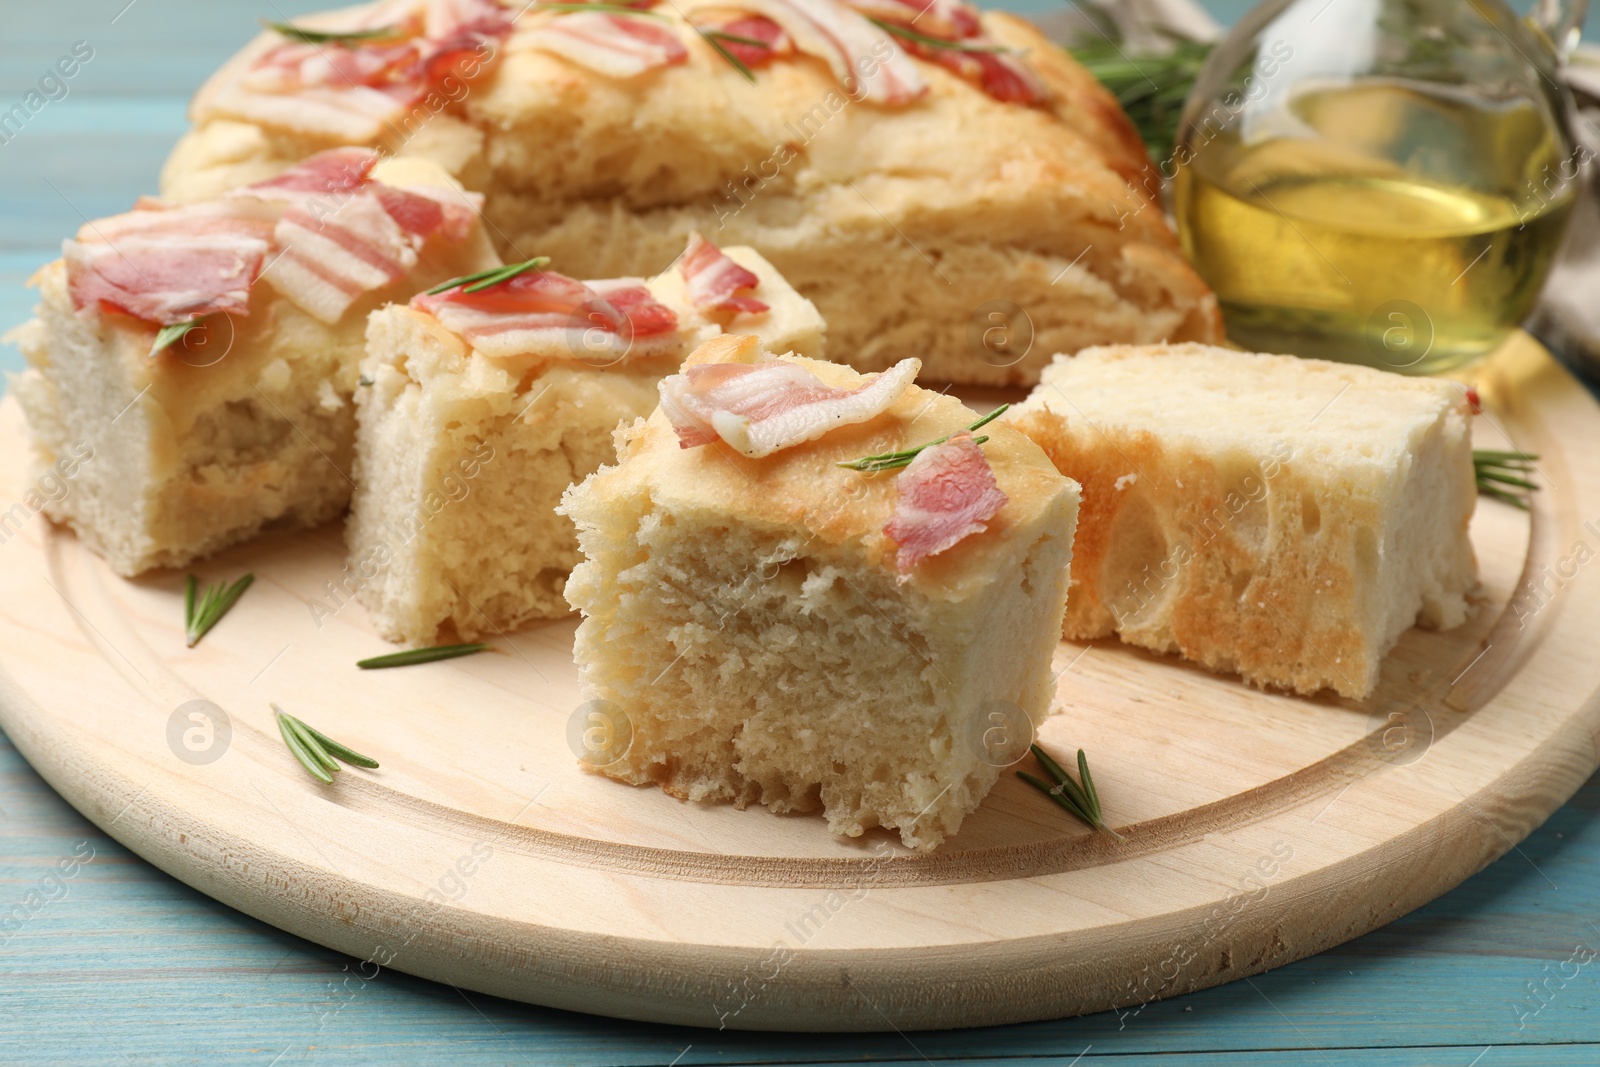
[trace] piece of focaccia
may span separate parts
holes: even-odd
[[[359,405],[356,494],[347,533],[351,553],[343,587],[358,594],[379,632],[391,640],[431,645],[446,626],[462,641],[509,631],[530,620],[568,615],[562,587],[579,556],[572,522],[554,511],[564,491],[614,457],[613,435],[619,425],[649,413],[656,406],[657,384],[697,344],[726,330],[754,335],[777,351],[821,355],[824,324],[813,306],[795,293],[770,265],[749,249],[720,250],[698,239],[676,265],[648,283],[638,279],[581,282],[537,267],[469,294],[465,285],[379,310],[371,318]]]
[[[961,383],[1033,383],[1050,353],[1101,343],[1220,339],[1216,300],[1184,261],[1160,209],[1148,156],[1114,99],[1060,48],[1023,20],[945,0],[686,0],[633,9],[581,11],[477,0],[392,2],[306,19],[306,25],[358,30],[380,25],[406,27],[407,37],[309,46],[267,32],[215,75],[194,101],[194,128],[167,161],[162,188],[183,199],[263,176],[329,143],[377,144],[437,160],[485,197],[493,237],[507,258],[546,253],[579,278],[645,274],[671,258],[695,230],[719,244],[753,246],[823,312],[836,350],[860,370],[881,369],[908,355],[923,359],[926,378]]]
[[[584,762],[607,775],[692,800],[764,804],[778,812],[824,810],[831,830],[850,837],[882,825],[913,849],[932,849],[956,830],[992,787],[1005,762],[985,746],[997,720],[1023,735],[1048,713],[1053,690],[1049,668],[1064,608],[1078,492],[1030,441],[1006,427],[985,428],[986,441],[960,432],[976,418],[955,399],[913,386],[914,358],[872,377],[835,364],[765,355],[751,338],[724,337],[702,346],[681,373],[662,382],[662,409],[618,433],[618,460],[569,491],[562,508],[575,521],[584,557],[566,586],[567,597],[584,615],[574,646],[584,693],[610,731]],[[839,464],[933,442],[905,466],[866,472]]]
[[[131,576],[158,566],[175,567],[248,538],[266,527],[307,527],[336,517],[349,502],[355,423],[354,398],[367,314],[382,303],[498,260],[481,231],[475,200],[435,165],[417,159],[376,163],[376,153],[359,148],[327,152],[265,183],[210,201],[178,207],[147,200],[130,213],[88,223],[35,278],[41,294],[36,316],[15,334],[30,366],[12,379],[41,469],[88,450],[69,492],[44,508],[52,519],[69,525],[119,573]]]
[[[1011,413],[1015,424],[1084,488],[1065,636],[1083,640],[1116,634],[1125,642],[1184,657],[1261,685],[1312,693],[1325,687],[1357,700],[1374,690],[1382,658],[1414,622],[1443,630],[1463,622],[1477,569],[1468,529],[1477,497],[1464,390],[1452,382],[1408,377],[1345,364],[1189,345],[1146,349],[1107,347],[1056,359],[1028,400]]]

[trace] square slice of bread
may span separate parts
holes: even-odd
[[[853,837],[876,825],[896,832],[907,847],[930,850],[954,833],[992,787],[1004,762],[985,749],[985,733],[998,713],[1017,729],[1042,721],[1052,702],[1050,662],[1060,634],[1078,493],[1029,439],[1000,425],[982,450],[1007,501],[986,528],[899,575],[894,544],[883,530],[897,506],[897,472],[862,474],[838,463],[930,441],[965,427],[975,417],[958,400],[912,386],[886,412],[867,422],[835,429],[817,440],[758,459],[743,457],[720,443],[686,449],[661,411],[618,432],[618,460],[568,492],[562,508],[576,523],[584,557],[567,584],[567,597],[584,615],[574,646],[585,696],[612,716],[613,735],[631,738],[624,752],[584,761],[608,776],[691,800],[764,804],[778,813],[823,809],[832,832]],[[854,387],[863,376],[846,366],[795,359],[830,387]]]
[[[392,641],[432,645],[447,628],[463,641],[509,631],[531,620],[571,614],[562,589],[579,553],[572,522],[555,511],[563,492],[612,458],[615,428],[652,411],[658,400],[657,385],[698,342],[729,328],[758,336],[778,350],[820,355],[825,325],[812,303],[799,296],[765,260],[747,248],[730,248],[724,252],[761,279],[751,295],[769,306],[760,315],[701,314],[692,307],[676,269],[648,282],[652,295],[679,318],[679,346],[670,353],[599,366],[572,359],[496,359],[478,351],[424,310],[399,305],[381,309],[370,320],[363,386],[358,393],[357,489],[346,535],[351,557],[340,584],[359,595],[379,633]]]
[[[1477,567],[1468,531],[1476,499],[1467,405],[1462,386],[1337,363],[1184,345],[1098,348],[1055,360],[1029,398],[1008,417],[1084,488],[1066,636],[1075,640],[1117,635],[1125,642],[1184,656],[1217,672],[1236,672],[1254,684],[1311,693],[1327,688],[1357,700],[1373,692],[1383,657],[1414,622],[1445,630],[1464,621]]]
[[[68,457],[88,453],[65,496],[45,506],[50,519],[68,525],[121,575],[132,576],[157,567],[179,567],[268,529],[314,526],[340,516],[350,499],[355,410],[353,403],[367,315],[375,307],[443,280],[500,262],[475,221],[466,240],[429,239],[405,277],[364,294],[331,324],[306,312],[268,283],[251,286],[247,315],[212,315],[204,328],[151,356],[158,327],[127,315],[74,307],[64,260],[45,265],[34,279],[41,293],[35,317],[13,334],[29,366],[10,383],[27,416],[36,464],[46,470]],[[458,187],[441,169],[420,160],[379,164],[372,177],[389,184]]]

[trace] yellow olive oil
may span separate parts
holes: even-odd
[[[1566,152],[1548,114],[1526,100],[1489,106],[1480,98],[1397,81],[1371,80],[1329,88],[1302,86],[1288,105],[1257,119],[1246,112],[1213,136],[1190,135],[1174,185],[1174,208],[1186,253],[1219,296],[1231,340],[1247,348],[1358,362],[1410,373],[1432,373],[1460,365],[1490,351],[1531,312],[1565,232],[1580,161]]]

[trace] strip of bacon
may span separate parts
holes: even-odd
[[[705,33],[716,33],[763,42],[762,46],[722,37],[716,38],[716,43],[749,68],[757,68],[792,50],[792,44],[780,26],[769,18],[753,15],[721,20],[715,19],[696,23],[696,28]]]
[[[250,289],[260,272],[273,228],[273,213],[248,205],[214,202],[174,208],[144,198],[135,211],[86,224],[75,239],[62,243],[70,294],[76,309],[112,309],[160,325],[171,325],[212,313],[247,314]]]
[[[1018,55],[1012,53],[968,51],[922,45],[915,42],[908,42],[908,49],[917,56],[939,64],[961,77],[976,84],[996,100],[1027,105],[1039,105],[1049,101],[1050,95],[1045,85]],[[987,38],[970,38],[972,44],[989,44]]]
[[[679,261],[679,269],[685,280],[690,301],[699,310],[721,309],[743,314],[760,314],[769,310],[768,304],[749,296],[739,295],[742,291],[756,288],[761,283],[758,276],[738,263],[696,232],[691,234],[687,249]]]
[[[350,141],[370,141],[431,91],[454,90],[448,79],[471,81],[489,70],[512,27],[512,15],[495,0],[393,0],[302,24],[312,28],[342,32],[383,29],[395,32],[369,40],[310,43],[281,39],[264,44],[252,62],[201,96],[203,116],[220,113]]]
[[[234,191],[229,198],[242,202],[262,201],[278,207],[282,214],[272,234],[279,252],[264,273],[268,283],[312,316],[330,324],[338,321],[356,300],[368,292],[401,280],[417,265],[419,252],[428,239],[441,232],[456,240],[468,236],[475,213],[469,200],[448,201],[449,191],[405,190],[387,186],[369,177],[379,156],[370,149],[344,148],[320,153],[274,178]]]
[[[923,449],[897,477],[898,496],[894,513],[883,532],[898,545],[897,568],[903,579],[921,560],[946,550],[971,535],[987,529],[987,523],[1007,502],[1007,496],[1001,491],[985,455],[967,431],[953,436],[946,442]]]
[[[661,408],[677,432],[681,448],[699,447],[720,438],[745,456],[759,458],[818,438],[837,427],[865,422],[887,410],[913,381],[921,366],[919,359],[909,358],[853,389],[831,388],[799,364],[781,360],[758,364],[726,363],[696,365],[660,382]]]
[[[737,6],[770,19],[781,27],[799,51],[825,61],[853,99],[891,105],[908,103],[926,94],[929,86],[912,60],[887,33],[838,0],[737,0]]]
[[[905,26],[921,34],[947,39],[964,39],[979,36],[982,31],[979,15],[975,9],[961,0],[847,0],[849,6],[865,16]]]
[[[985,34],[977,10],[960,0],[846,0],[850,7],[865,16],[896,25],[926,37],[936,38],[967,47],[943,47],[910,40],[899,41],[912,56],[937,64],[974,83],[997,100],[1032,105],[1047,103],[1050,91],[1020,56],[1011,51],[977,50],[997,48],[997,43]]]
[[[527,39],[531,46],[558,56],[606,76],[622,79],[635,77],[655,69],[685,62],[689,53],[671,26],[654,19],[603,12],[580,11],[557,15],[531,32]]]
[[[446,328],[458,334],[487,356],[502,358],[530,355],[547,359],[615,362],[623,359],[647,357],[673,351],[680,343],[676,315],[655,300],[640,279],[618,279],[585,283],[553,271],[532,270],[475,293],[465,293],[462,286],[439,294],[418,294],[410,305],[431,314]]]

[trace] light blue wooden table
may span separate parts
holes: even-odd
[[[1519,848],[1444,898],[1373,934],[1319,956],[1248,981],[1122,1013],[980,1031],[827,1037],[722,1033],[626,1023],[522,1006],[387,972],[369,983],[352,977],[354,962],[229,910],[159,872],[111,840],[55,796],[0,735],[0,1064],[363,1064],[580,1065],[1030,1061],[1056,1065],[1323,1065],[1477,1067],[1600,1064],[1600,957],[1563,982],[1563,961],[1600,951],[1600,784],[1594,780]],[[0,329],[23,320],[31,302],[21,283],[85,217],[125,210],[136,194],[154,189],[159,162],[184,127],[184,102],[206,73],[248,36],[258,16],[281,19],[317,6],[301,0],[82,0],[72,3],[5,0],[0,28],[0,113],[21,99],[58,56],[87,40],[95,55],[70,83],[68,95],[45,106],[0,149]],[[1246,5],[1218,2],[1212,8],[1227,19]],[[1048,11],[1047,0],[1017,0],[1018,9]],[[0,348],[0,367],[16,368],[16,352]]]

